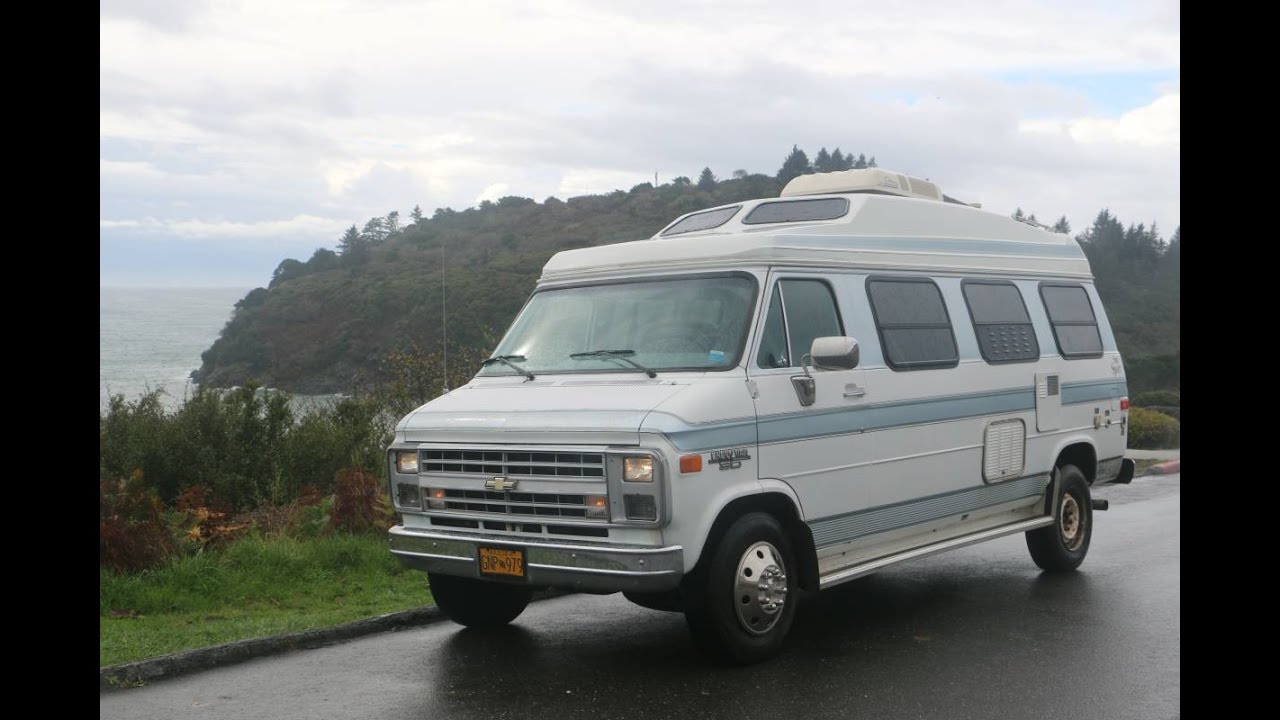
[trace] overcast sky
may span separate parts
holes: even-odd
[[[723,178],[738,169],[775,174],[793,143],[812,155],[823,145],[876,156],[880,166],[932,178],[949,194],[1006,214],[1019,206],[1048,221],[1064,214],[1079,231],[1105,206],[1126,222],[1156,222],[1166,238],[1180,222],[1180,19],[1178,2],[992,0],[978,5],[951,0],[791,2],[660,0],[620,3],[550,0],[424,2],[420,0],[102,0],[100,26],[100,282],[105,285],[265,285],[278,261],[334,246],[344,227],[393,210],[462,208],[505,195],[564,198],[697,174],[706,165]]]

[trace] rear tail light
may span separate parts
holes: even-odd
[[[1130,406],[1130,400],[1126,397],[1120,400],[1120,410],[1125,411],[1129,410]]]

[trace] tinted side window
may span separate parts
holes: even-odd
[[[790,366],[786,326],[783,315],[780,284],[774,290],[767,311],[767,315],[756,363],[761,367],[766,368],[786,367]]]
[[[846,214],[849,208],[849,201],[844,198],[828,198],[824,199],[781,201],[764,203],[757,206],[742,219],[743,224],[759,224],[826,220],[838,218]]]
[[[982,357],[989,363],[1017,362],[1036,360],[1039,356],[1038,342],[1021,294],[1015,285],[1006,281],[966,280],[961,285],[973,323]]]
[[[660,234],[664,237],[715,228],[724,224],[736,214],[740,206],[731,207],[708,211],[691,215],[681,220],[665,230]]]
[[[958,362],[958,352],[948,314],[940,291],[934,282],[928,279],[904,278],[870,278],[867,283],[868,293],[887,364],[895,370],[913,370],[956,366]]]
[[[825,282],[805,279],[786,279],[778,282],[769,306],[757,361],[758,366],[769,368],[799,366],[800,359],[809,352],[814,338],[843,335],[842,326],[834,297],[830,288]]]
[[[1040,291],[1054,334],[1059,353],[1066,359],[1100,356],[1103,351],[1096,319],[1088,295],[1081,285],[1059,285],[1041,284]]]

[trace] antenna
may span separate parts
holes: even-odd
[[[447,297],[445,279],[446,279],[445,266],[446,259],[444,238],[441,238],[441,291],[442,313],[442,340],[444,373],[443,382],[443,392],[448,394],[449,390],[448,362],[447,345]]]

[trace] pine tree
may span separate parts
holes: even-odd
[[[1023,221],[1026,219],[1024,214],[1020,207],[1018,207],[1013,214],[1012,218],[1019,221]]]
[[[384,231],[388,236],[394,234],[400,230],[399,212],[394,210],[389,212],[384,221]]]
[[[831,153],[830,166],[833,171],[841,171],[850,169],[852,162],[852,157],[846,158],[837,146]]]
[[[345,233],[339,242],[340,255],[342,260],[349,263],[359,263],[365,261],[368,255],[369,240],[357,230],[354,223]]]
[[[1031,223],[1038,223],[1037,219],[1034,213],[1032,213],[1027,216],[1026,220]]]
[[[803,150],[799,149],[797,145],[793,145],[793,149],[788,155],[777,175],[779,182],[784,185],[800,175],[813,173],[808,157]]]
[[[424,218],[423,213],[419,205],[416,204],[411,212],[411,216],[414,225],[422,222]]]
[[[1070,225],[1065,215],[1063,215],[1054,223],[1052,230],[1057,233],[1070,234]]]
[[[866,167],[873,168],[878,167],[874,154],[869,160]]]
[[[824,146],[818,152],[813,161],[813,167],[816,172],[829,172],[833,170],[833,157]]]
[[[715,188],[717,180],[715,176],[709,167],[704,167],[697,182],[697,188],[704,190],[711,190]]]
[[[857,160],[853,165],[854,169],[864,169],[868,167],[868,166],[865,154],[860,153]]]
[[[384,217],[372,217],[366,224],[360,234],[368,243],[375,244],[382,242],[386,237]]]

